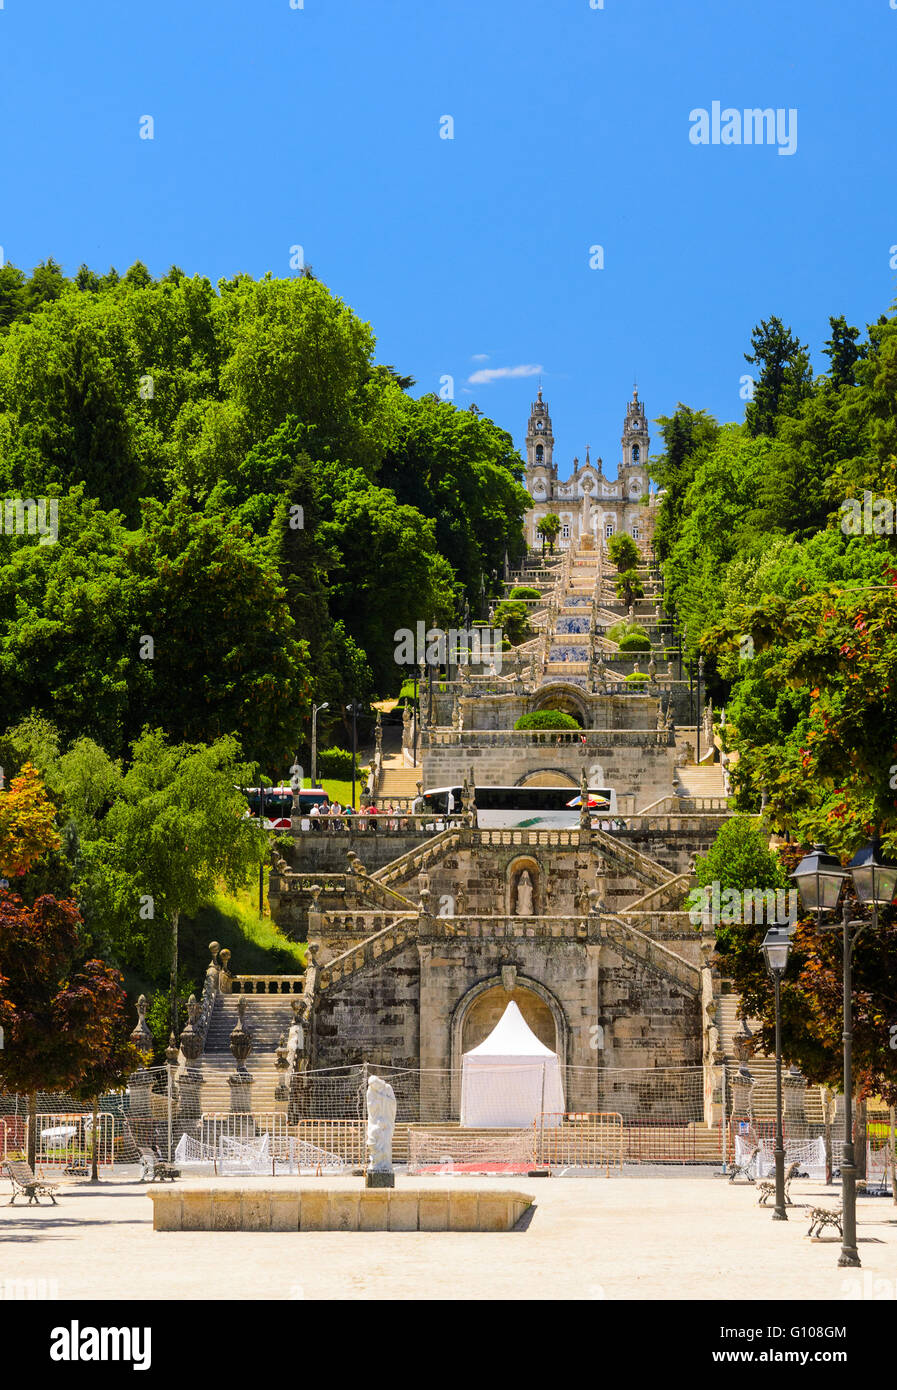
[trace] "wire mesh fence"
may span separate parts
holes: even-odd
[[[95,1130],[92,1105],[65,1093],[40,1093],[36,1098],[36,1158],[39,1169],[82,1171],[91,1160],[95,1136],[98,1164],[107,1170],[115,1164],[138,1165],[148,1152],[173,1161],[180,1150],[184,1162],[205,1163],[220,1171],[223,1139],[245,1148],[244,1160],[261,1153],[260,1138],[268,1136],[264,1161],[269,1172],[353,1172],[365,1166],[366,1088],[372,1074],[389,1082],[396,1096],[395,1162],[402,1165],[423,1154],[431,1167],[452,1159],[452,1143],[481,1138],[486,1153],[489,1128],[506,1128],[501,1120],[487,1121],[484,1135],[465,1135],[460,1123],[461,1068],[414,1069],[359,1062],[341,1067],[292,1073],[281,1081],[279,1104],[255,1111],[247,1108],[238,1082],[230,1088],[231,1111],[203,1103],[204,1088],[211,1099],[228,1098],[206,1083],[202,1068],[152,1067],[133,1074],[127,1088],[98,1098]],[[567,1152],[575,1158],[570,1117],[614,1115],[614,1165],[731,1165],[757,1147],[756,1170],[770,1166],[775,1139],[775,1116],[755,1087],[759,1113],[732,1114],[740,1098],[736,1068],[727,1068],[726,1085],[712,1095],[714,1122],[707,1123],[707,1077],[702,1066],[679,1068],[566,1067],[564,1078]],[[812,1105],[790,1112],[785,1119],[785,1152],[806,1171],[839,1171],[844,1102],[839,1098],[824,1124]],[[886,1190],[896,1137],[887,1113],[869,1111],[866,1121],[867,1190]],[[28,1099],[22,1095],[0,1094],[0,1158],[25,1156],[27,1144]],[[589,1169],[604,1163],[610,1140],[593,1132],[588,1138],[596,1161],[566,1164],[560,1147],[549,1166]],[[534,1150],[530,1125],[529,1161],[539,1163],[548,1149]],[[497,1081],[496,1115],[506,1104]],[[523,1163],[515,1148],[512,1162]]]

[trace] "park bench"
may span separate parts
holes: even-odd
[[[798,1162],[793,1162],[785,1173],[784,1178],[784,1191],[785,1205],[793,1205],[789,1195],[792,1182],[799,1173],[799,1166]],[[760,1183],[758,1205],[766,1206],[769,1198],[775,1194],[775,1180],[765,1180]]]
[[[13,1187],[13,1193],[8,1205],[13,1205],[18,1195],[25,1195],[28,1199],[28,1204],[40,1204],[39,1199],[41,1195],[49,1196],[51,1203],[57,1205],[54,1194],[59,1187],[59,1183],[52,1183],[36,1178],[29,1164],[23,1160],[6,1160],[4,1165]]]
[[[842,1208],[830,1209],[814,1206],[811,1210],[811,1224],[807,1232],[808,1236],[820,1235],[825,1226],[835,1226],[839,1236],[843,1237],[842,1220]]]
[[[742,1164],[733,1163],[732,1170],[728,1180],[730,1184],[734,1183],[739,1175],[744,1176],[749,1184],[753,1184],[755,1180],[755,1175],[754,1168],[757,1157],[760,1151],[760,1147],[756,1146],[752,1150],[746,1162]]]
[[[147,1146],[140,1146],[139,1150],[142,1167],[141,1181],[173,1181],[180,1176],[180,1171],[172,1164],[160,1157],[154,1148]]]

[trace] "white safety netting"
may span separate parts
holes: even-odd
[[[785,1141],[785,1170],[793,1163],[798,1163],[800,1173],[814,1180],[824,1181],[826,1172],[825,1140],[821,1137],[811,1139]],[[755,1148],[759,1150],[753,1160],[750,1169],[757,1179],[767,1179],[775,1174],[774,1141],[767,1139],[753,1139],[749,1136],[735,1135],[735,1162],[746,1167]]]

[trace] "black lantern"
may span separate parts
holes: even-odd
[[[819,916],[822,912],[832,912],[836,909],[844,879],[848,876],[848,871],[841,866],[840,861],[821,844],[815,844],[810,853],[802,859],[791,876],[797,886],[806,910]]]

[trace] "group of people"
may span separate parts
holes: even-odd
[[[388,830],[395,830],[407,828],[409,823],[406,815],[401,814],[392,802],[381,809],[372,801],[355,811],[350,805],[343,806],[336,800],[326,800],[320,804],[313,805],[308,814],[311,829],[321,829],[320,823],[322,819],[335,820],[339,829],[348,830],[351,823],[348,817],[356,817],[359,829],[373,828],[373,824],[365,818],[381,815],[387,817],[385,825]]]

